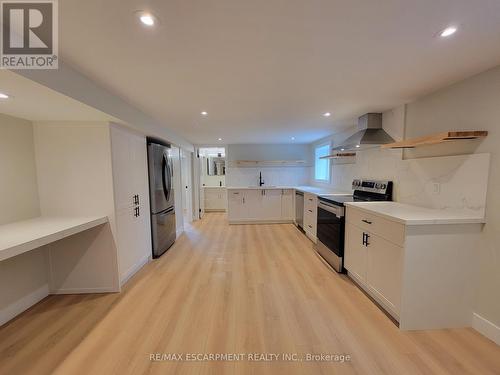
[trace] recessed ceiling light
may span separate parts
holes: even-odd
[[[10,96],[4,93],[0,92],[0,99],[8,99],[9,97]]]
[[[343,148],[341,148],[341,151],[345,151],[345,149]]]
[[[134,12],[135,16],[139,19],[142,24],[148,27],[151,27],[159,24],[160,22],[158,18],[158,17],[147,11],[143,10],[139,10]]]
[[[331,113],[329,112],[327,112],[322,115],[325,117],[330,117],[331,115]]]
[[[356,145],[356,148],[360,148],[360,145]]]
[[[448,37],[452,35],[457,31],[457,27],[451,26],[450,26],[441,31],[440,36],[443,37]]]
[[[295,137],[291,137],[291,140],[295,140]]]
[[[222,138],[218,138],[218,141],[222,141]]]
[[[203,116],[207,116],[208,114],[208,112],[204,111],[202,111],[201,114]]]

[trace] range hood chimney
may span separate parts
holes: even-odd
[[[395,142],[395,140],[382,129],[382,113],[368,113],[358,118],[358,132],[357,132],[342,142],[342,144],[332,149],[335,151],[359,151],[377,147],[383,144]]]

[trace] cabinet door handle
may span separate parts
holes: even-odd
[[[369,235],[369,234],[363,232],[363,244],[366,248],[367,246],[368,248],[369,244],[368,240],[370,236]]]
[[[310,225],[307,226],[312,229],[312,226]]]
[[[312,213],[313,211],[309,209],[308,211]]]
[[[245,204],[245,197],[243,197],[243,204]]]
[[[372,224],[372,221],[371,221],[364,219],[361,221],[364,222],[368,224]]]

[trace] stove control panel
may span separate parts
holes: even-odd
[[[391,188],[392,190],[392,182],[387,180],[380,180],[358,179],[354,179],[351,187],[355,190],[360,191],[381,194],[392,194]]]

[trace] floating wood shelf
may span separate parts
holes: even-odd
[[[447,132],[439,133],[428,136],[420,137],[392,143],[380,146],[384,149],[390,149],[413,148],[420,146],[437,144],[455,141],[476,139],[488,136],[488,131],[449,131]]]
[[[270,166],[268,167],[277,166],[304,166],[307,164],[306,160],[237,160],[233,163],[239,167],[249,167]]]
[[[352,157],[356,156],[356,153],[354,152],[349,152],[345,153],[337,153],[321,157],[319,158],[322,159],[338,159]]]

